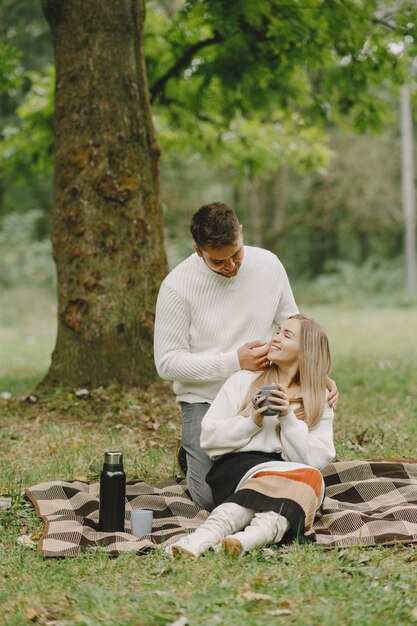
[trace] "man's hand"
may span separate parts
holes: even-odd
[[[328,402],[330,407],[333,409],[335,409],[339,398],[339,394],[335,381],[327,377],[326,386],[329,392]]]
[[[238,349],[238,354],[240,369],[244,369],[254,371],[261,371],[266,369],[269,365],[269,361],[266,357],[269,351],[270,343],[263,343],[259,340],[254,342],[249,342],[245,344]]]

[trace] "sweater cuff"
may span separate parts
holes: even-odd
[[[236,351],[228,352],[223,354],[224,359],[224,363],[225,375],[229,376],[235,372],[240,370],[240,366],[237,349]]]
[[[281,428],[285,429],[285,426],[290,427],[299,423],[300,421],[297,417],[292,409],[291,409],[289,413],[286,415],[282,416],[278,414],[278,420],[281,425]]]

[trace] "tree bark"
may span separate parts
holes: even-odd
[[[159,197],[159,152],[151,117],[143,48],[144,0],[103,0],[99,2],[80,0],[42,0],[42,6],[52,32],[56,67],[55,116],[55,170],[52,239],[58,278],[58,335],[50,369],[42,384],[94,386],[111,382],[133,385],[143,385],[156,377],[152,352],[154,309],[158,287],[167,270],[163,241],[162,215]]]

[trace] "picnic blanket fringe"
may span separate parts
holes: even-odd
[[[98,531],[99,485],[78,481],[56,481],[41,483],[27,488],[25,492],[35,507],[37,514],[45,520],[45,530],[39,545],[39,553],[46,557],[75,556],[84,550],[99,549],[113,556],[132,551],[143,551],[151,548],[162,547],[174,542],[183,534],[191,532],[204,522],[208,514],[191,501],[185,481],[179,478],[152,485],[144,481],[128,482],[126,488],[126,519],[125,532],[105,533]],[[343,461],[330,464],[322,470],[326,488],[326,495],[314,521],[313,528],[317,545],[339,547],[362,545],[367,546],[417,542],[417,462],[392,459],[379,459],[368,461]],[[138,539],[130,533],[130,511],[137,508],[145,508],[154,510],[153,532]]]

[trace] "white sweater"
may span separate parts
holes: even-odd
[[[298,419],[292,409],[287,416],[265,416],[261,428],[256,425],[251,416],[247,417],[237,414],[251,383],[259,373],[241,370],[232,375],[222,387],[203,419],[200,445],[212,460],[227,453],[249,451],[279,452],[286,461],[302,463],[321,469],[335,457],[335,450],[333,442],[333,411],[326,401],[320,421],[309,431],[304,421]],[[281,426],[280,437],[275,429],[279,422]]]
[[[245,252],[240,270],[235,277],[229,278],[217,274],[207,267],[204,261],[195,253],[186,259],[170,272],[161,285],[156,310],[154,352],[156,368],[161,378],[174,381],[174,389],[178,401],[193,402],[212,402],[224,381],[233,373],[240,369],[237,349],[249,341],[268,341],[273,337],[274,326],[298,311],[284,267],[274,254],[263,249],[245,246]]]

